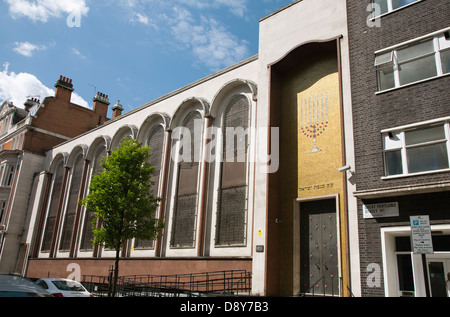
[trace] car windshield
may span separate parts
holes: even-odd
[[[74,281],[68,281],[60,280],[52,281],[52,282],[59,290],[68,291],[84,291],[84,289],[81,285]]]

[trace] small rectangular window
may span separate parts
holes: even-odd
[[[376,56],[375,62],[375,66],[379,66],[389,64],[387,65],[392,65],[393,61],[393,53],[391,50],[390,52],[379,55]]]
[[[394,175],[403,174],[402,159],[400,150],[396,150],[398,151],[390,151],[385,153],[385,158],[386,170],[388,175]]]
[[[6,201],[1,201],[0,204],[0,223],[2,223],[4,214],[5,214],[6,205]]]
[[[405,142],[407,146],[412,145],[420,144],[422,143],[435,141],[444,140],[445,142],[445,135],[444,126],[440,125],[438,126],[408,131],[405,134]]]
[[[443,74],[445,74],[450,73],[450,50],[447,50],[441,53],[441,58],[442,70]]]
[[[419,172],[436,170],[445,169],[449,168],[448,158],[447,154],[447,150],[445,144],[434,144],[432,145],[427,145],[419,147],[415,147],[407,150],[408,165],[408,169],[410,173],[415,173]]]
[[[399,71],[400,85],[403,85],[419,81],[423,79],[430,78],[437,76],[437,71],[435,65],[435,60],[434,56],[429,56],[414,60],[404,63],[399,66]]]
[[[397,51],[397,55],[398,61],[399,63],[412,59],[428,55],[429,54],[434,52],[433,40],[428,40],[424,42],[423,42],[400,49]]]
[[[396,87],[395,86],[395,78],[394,69],[391,65],[391,67],[387,67],[379,68],[378,70],[379,90],[384,90],[392,88]]]
[[[8,170],[8,174],[6,175],[5,186],[11,186],[12,184],[14,174],[14,170],[15,170],[14,166],[10,166]]]

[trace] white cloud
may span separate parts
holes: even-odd
[[[249,51],[247,42],[239,39],[229,31],[218,21],[212,18],[201,17],[200,23],[196,23],[190,12],[186,9],[174,8],[175,16],[168,21],[171,26],[171,31],[174,37],[182,46],[185,49],[191,50],[200,63],[215,71],[233,64],[242,60],[248,56]]]
[[[222,7],[227,7],[230,12],[237,16],[242,17],[244,16],[247,9],[247,0],[178,0],[177,2],[193,7],[200,9],[205,9],[210,8],[219,9]]]
[[[84,56],[78,49],[74,48],[72,48],[72,53],[78,56],[79,58],[84,60],[85,58],[86,60],[86,56]]]
[[[3,65],[4,69],[0,73],[0,97],[1,103],[6,100],[13,102],[15,106],[22,108],[25,101],[29,96],[38,97],[42,102],[45,97],[54,96],[54,90],[47,87],[34,75],[27,73],[20,73],[8,72],[9,63],[4,63]],[[72,102],[84,107],[89,108],[89,104],[81,97],[75,93],[72,93]]]
[[[36,0],[32,1],[24,0],[5,0],[9,7],[10,14],[13,18],[26,17],[34,21],[47,22],[50,17],[61,17],[62,14],[76,14],[79,16],[86,16],[89,10],[86,4],[85,0]]]
[[[143,15],[139,13],[137,13],[136,16],[138,20],[138,22],[148,25],[149,21],[148,17]]]
[[[210,70],[215,71],[241,61],[249,56],[249,43],[231,32],[228,27],[212,16],[219,14],[221,16],[227,11],[240,18],[244,18],[248,10],[248,0],[120,0],[115,0],[110,4],[119,6],[125,12],[128,19],[131,23],[141,23],[149,26],[160,32],[156,36],[168,46],[191,54],[195,59],[195,64],[201,64]]]
[[[46,50],[46,46],[42,45],[38,45],[30,43],[27,41],[23,42],[15,42],[14,44],[15,46],[14,51],[21,55],[28,57],[32,56],[34,51]]]

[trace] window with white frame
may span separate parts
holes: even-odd
[[[7,165],[3,181],[3,186],[10,187],[12,184],[14,176],[15,168],[15,166],[13,165]]]
[[[0,224],[3,223],[3,218],[5,214],[6,208],[6,201],[0,201]]]
[[[405,175],[424,172],[448,170],[450,166],[449,158],[450,156],[448,142],[449,144],[449,121],[436,123],[431,125],[421,126],[399,130],[395,130],[384,132],[382,136],[383,138],[385,173],[386,176]]]
[[[409,84],[423,80],[432,78],[450,73],[450,31],[445,31],[433,37],[423,39],[376,54],[375,61],[375,66],[377,70],[378,84],[378,90],[381,91],[403,86]]]
[[[423,1],[421,0],[372,0],[372,4],[373,6],[377,6],[379,12],[375,11],[375,15],[380,15],[397,10],[398,9],[404,7],[413,3]]]

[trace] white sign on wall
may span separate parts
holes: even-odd
[[[413,249],[413,252],[417,254],[432,254],[433,250],[432,237],[429,216],[410,216],[411,230],[411,237]]]
[[[399,216],[399,207],[398,202],[390,202],[388,203],[383,203],[363,205],[363,217],[366,219],[377,218],[388,217],[392,217]]]

